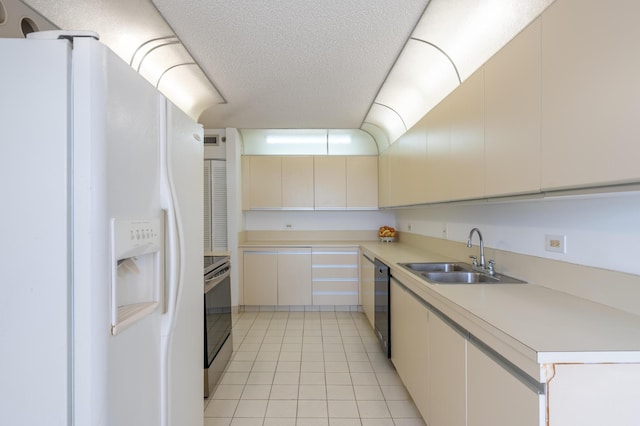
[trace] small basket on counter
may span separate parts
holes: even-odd
[[[397,236],[397,232],[394,227],[385,226],[381,226],[378,232],[379,238],[381,242],[392,242],[396,241]]]

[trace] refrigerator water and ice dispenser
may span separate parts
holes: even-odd
[[[161,219],[112,219],[111,224],[112,273],[111,282],[111,333],[115,335],[145,316],[154,311],[159,305],[161,274],[161,265],[160,258],[163,240]]]

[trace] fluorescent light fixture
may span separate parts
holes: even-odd
[[[352,140],[351,136],[346,134],[332,135],[330,133],[328,140],[329,144],[340,144],[344,145],[351,144]]]
[[[327,136],[309,135],[270,135],[266,137],[266,144],[296,144],[300,145],[309,144],[327,144]]]
[[[374,126],[383,130],[387,134],[389,143],[393,143],[457,87],[462,82],[477,70],[493,55],[544,11],[555,0],[431,0],[410,38],[407,42],[374,101],[361,127]]]

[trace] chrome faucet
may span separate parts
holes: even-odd
[[[490,261],[489,267],[485,268],[485,262],[484,245],[483,236],[478,228],[473,228],[469,234],[467,243],[467,247],[472,248],[472,236],[475,231],[478,235],[479,239],[480,251],[480,264],[478,265],[477,257],[473,256],[468,256],[473,259],[473,266],[482,269],[488,269],[490,273],[493,273],[493,269],[494,261]]]

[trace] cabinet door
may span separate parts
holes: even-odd
[[[276,251],[245,251],[243,255],[243,296],[245,305],[277,305],[278,301],[277,297],[278,293],[277,289],[278,285],[278,255]]]
[[[361,254],[360,259],[360,301],[366,316],[372,327],[375,327],[375,317],[374,319],[375,301],[374,287],[375,281],[375,266],[373,260],[369,260],[364,254]]]
[[[391,336],[392,347],[391,354],[391,359],[401,379],[411,396],[416,406],[421,413],[426,423],[430,425],[428,405],[429,400],[428,387],[428,353],[427,349],[428,335],[428,323],[429,317],[427,308],[423,305],[394,279],[392,279],[390,288]]]
[[[427,136],[426,121],[423,119],[417,123],[397,140],[397,161],[394,165],[394,176],[393,187],[390,195],[392,200],[393,205],[407,205],[418,204],[426,201],[426,191],[424,183],[426,179],[427,143]]]
[[[346,156],[346,207],[349,209],[377,209],[378,205],[378,159],[374,156]]]
[[[491,196],[540,192],[540,23],[539,19],[531,24],[485,64],[485,194]]]
[[[640,166],[638,168],[640,123],[637,116],[640,109],[640,86],[637,81],[640,70],[640,57],[638,53],[640,2],[629,0],[608,2],[572,0],[555,1],[541,16],[542,149],[542,188],[547,189],[591,186],[636,181],[640,180]]]
[[[346,161],[344,156],[316,156],[314,159],[314,176],[315,198],[315,209],[344,209],[346,206]]]
[[[241,156],[241,174],[242,208],[243,211],[250,210],[251,206],[250,195],[251,197],[251,173],[250,169],[251,157],[247,156]]]
[[[294,209],[311,210],[314,206],[314,160],[312,156],[282,156],[282,209]]]
[[[450,138],[450,129],[449,98],[445,98],[442,102],[429,112],[425,118],[427,130],[427,155],[425,188],[426,192],[427,202],[432,202],[447,201],[452,197],[448,180],[451,169]]]
[[[466,426],[466,342],[465,338],[435,314],[430,314],[428,324],[428,361],[429,400],[430,426]]]
[[[250,161],[250,209],[280,209],[282,206],[282,180],[281,157],[277,156],[251,156]]]
[[[278,252],[277,261],[277,272],[278,276],[277,291],[277,305],[312,305],[311,286],[311,248],[295,249],[282,250]]]
[[[378,158],[378,168],[379,172],[378,181],[378,202],[380,207],[387,207],[391,205],[390,200],[390,152],[388,148],[387,150],[381,153]]]
[[[450,167],[447,175],[448,179],[446,183],[450,188],[450,197],[455,200],[479,198],[484,196],[484,175],[485,171],[484,154],[484,72],[482,68],[473,74],[449,95],[450,133]]]
[[[467,426],[511,426],[515,425],[524,426],[540,426],[540,405],[544,403],[544,398],[539,396],[536,392],[525,385],[472,344],[467,344],[467,387],[468,421]]]

